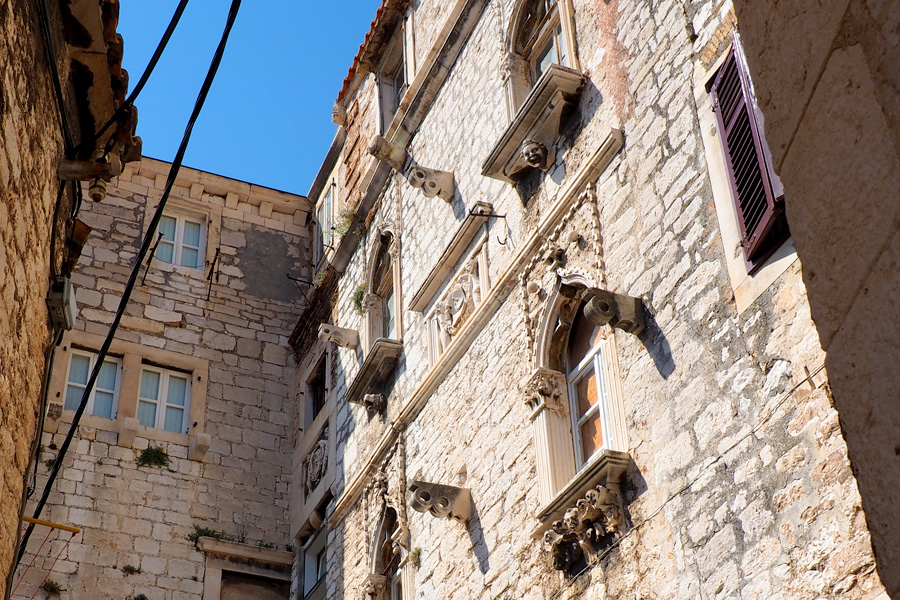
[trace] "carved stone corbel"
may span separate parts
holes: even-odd
[[[529,166],[546,170],[553,162],[550,151],[545,144],[533,139],[527,139],[523,141],[521,148],[522,155],[525,161]]]
[[[566,384],[565,375],[561,372],[539,367],[527,381],[525,387],[525,402],[532,412],[532,419],[543,410],[548,409],[563,413],[562,392]]]
[[[643,304],[641,299],[620,294],[597,288],[591,288],[584,293],[583,298],[586,302],[584,310],[585,317],[592,323],[599,325],[609,325],[638,336],[645,329],[645,322]]]
[[[624,503],[620,493],[613,487],[601,484],[588,490],[583,498],[577,501],[575,506],[566,511],[562,519],[555,521],[544,534],[543,541],[544,548],[551,553],[553,567],[558,570],[568,571],[584,557],[590,563],[602,548],[606,547],[622,533],[625,525]]]
[[[341,128],[346,126],[347,111],[345,107],[339,102],[335,102],[332,112],[332,121]]]
[[[437,518],[451,518],[461,522],[467,522],[471,517],[471,495],[469,489],[420,481],[414,481],[410,486],[410,506],[419,513],[429,512]]]
[[[368,150],[375,158],[384,162],[391,166],[395,171],[402,172],[407,159],[408,155],[405,149],[399,145],[393,144],[381,136],[375,136]]]
[[[352,349],[358,348],[359,335],[357,331],[324,323],[319,325],[318,334],[318,339],[327,343],[333,343],[339,346]]]
[[[447,202],[451,202],[455,194],[455,183],[453,173],[442,171],[421,166],[422,165],[412,165],[409,170],[407,175],[407,179],[411,186],[422,190],[426,197],[431,198],[438,196]]]

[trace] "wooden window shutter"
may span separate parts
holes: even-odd
[[[711,88],[714,110],[718,119],[730,182],[741,234],[741,243],[749,268],[759,267],[789,235],[784,212],[783,196],[777,196],[781,191],[780,184],[768,166],[765,144],[757,119],[747,74],[733,48],[719,71]]]

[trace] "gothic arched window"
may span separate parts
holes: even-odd
[[[608,399],[604,370],[603,357],[604,336],[600,326],[590,323],[584,316],[582,303],[577,312],[568,339],[565,365],[569,399],[569,407],[573,425],[573,438],[576,461],[580,468],[592,455],[605,446],[604,441],[610,438],[605,433]]]
[[[382,231],[379,235],[378,242],[374,250],[368,271],[367,284],[368,291],[365,302],[366,314],[366,349],[370,348],[378,338],[385,338],[397,340],[401,339],[401,325],[398,308],[400,304],[398,296],[399,282],[399,242],[390,231]]]

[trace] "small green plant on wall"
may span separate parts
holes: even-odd
[[[127,576],[137,574],[141,574],[143,570],[139,567],[136,567],[132,565],[126,565],[122,568],[122,572]]]
[[[343,237],[349,230],[352,225],[355,214],[355,211],[348,208],[345,208],[340,211],[334,227],[334,230],[337,235]]]
[[[128,600],[149,600],[147,596],[145,594],[141,593],[127,599]]]
[[[354,291],[352,300],[354,308],[358,314],[363,314],[363,304],[365,296],[366,288],[365,284],[360,284]]]
[[[219,540],[230,541],[236,541],[235,537],[226,533],[226,532],[205,527],[194,524],[194,531],[186,536],[185,539],[194,543],[196,547],[200,538],[203,537],[208,537]]]
[[[57,582],[53,580],[48,579],[42,584],[41,589],[49,596],[54,597],[58,597],[63,590],[62,586]]]
[[[164,468],[168,468],[170,463],[170,458],[166,452],[166,451],[161,448],[151,446],[143,450],[137,458],[136,461],[138,467],[146,466]]]

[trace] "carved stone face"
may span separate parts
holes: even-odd
[[[521,150],[527,164],[533,167],[541,167],[543,166],[547,156],[547,148],[541,143],[531,139],[528,139],[523,142]]]

